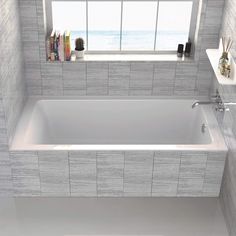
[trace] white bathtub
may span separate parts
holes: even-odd
[[[191,106],[194,100],[160,99],[96,99],[92,98],[72,99],[43,99],[31,98],[27,103],[17,127],[16,132],[11,145],[11,150],[179,150],[226,150],[225,144],[212,110],[210,106],[202,106],[192,109]],[[202,125],[206,126],[205,132],[202,131]]]

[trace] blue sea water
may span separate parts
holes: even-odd
[[[122,50],[154,50],[154,46],[155,34],[153,31],[126,31],[122,33]],[[88,31],[88,50],[119,50],[120,44],[120,31]],[[188,40],[188,32],[181,32],[159,31],[157,33],[156,48],[159,50],[176,50],[179,43],[185,44]],[[77,37],[83,37],[86,43],[86,31],[72,31],[71,36],[72,50],[74,47],[74,42]],[[87,45],[84,46],[87,48]]]

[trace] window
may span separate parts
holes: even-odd
[[[123,3],[123,16],[122,33],[121,50],[154,50],[155,31],[156,25],[156,20],[157,2],[151,1],[145,1],[147,2],[139,1],[128,1]]]
[[[181,0],[183,1],[173,0],[105,0],[102,1],[98,0],[47,0],[47,17],[48,27],[60,30],[71,30],[72,49],[73,48],[75,38],[82,37],[85,39],[87,52],[119,52],[123,53],[128,52],[143,52],[152,53],[176,51],[178,43],[185,44],[189,39],[193,41],[195,32],[198,4],[198,0]]]
[[[156,50],[175,50],[177,45],[182,42],[183,43],[188,41],[191,20],[192,6],[192,2],[171,2],[168,1],[164,2],[160,2],[159,5],[158,24],[157,31]]]
[[[100,2],[89,1],[88,4],[88,50],[119,50],[120,46],[120,29],[121,15],[120,11],[121,7],[121,1],[98,1]]]

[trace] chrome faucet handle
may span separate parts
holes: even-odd
[[[228,108],[226,103],[223,103],[222,101],[216,104],[218,105],[215,107],[215,110],[221,112],[230,111],[230,109]]]
[[[216,107],[215,110],[219,112],[224,112],[228,111],[226,112],[230,111],[230,109],[228,108],[221,107],[223,108]]]
[[[216,107],[215,110],[219,112],[222,112],[229,111],[229,108],[221,107]]]

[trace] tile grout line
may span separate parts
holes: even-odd
[[[123,159],[123,184],[122,197],[124,197],[124,179],[125,165],[125,151],[122,151]]]
[[[130,70],[129,83],[128,96],[131,96],[131,79],[132,75],[131,77],[132,73],[132,62],[129,63]]]
[[[107,84],[107,90],[106,95],[110,95],[110,64],[108,61],[107,65],[108,69],[107,67],[107,75],[108,79]]]
[[[156,64],[154,63],[152,63],[152,68],[153,66],[152,70],[153,68],[152,79],[152,87],[151,96],[155,95],[154,94],[154,90],[153,92],[154,88],[154,82],[155,70]]]
[[[87,82],[88,78],[87,80],[88,74],[88,64],[86,61],[85,66],[85,74],[86,72],[85,77],[85,91],[86,97],[88,94],[88,80]]]
[[[202,195],[203,197],[204,193],[204,187],[206,182],[206,178],[207,168],[209,163],[208,162],[209,156],[209,152],[206,152],[207,157],[206,160],[205,168],[204,172],[204,176],[203,179],[204,177],[203,181],[202,192],[201,196]]]
[[[70,155],[69,151],[67,151],[68,165],[68,174],[69,174],[68,178],[69,184],[68,182],[69,186],[69,196],[71,196],[71,182],[70,167]]]
[[[182,159],[182,152],[180,152],[179,155],[180,159],[179,163],[179,167],[178,180],[177,186],[176,195],[178,198],[179,192],[180,178],[181,171]]]
[[[126,161],[126,157],[127,151],[124,151],[124,166],[123,179],[123,196],[125,197],[126,196],[125,193],[125,176],[126,164],[125,166]]]
[[[155,158],[155,151],[153,151],[153,159],[152,172],[151,185],[151,197],[153,194],[153,182],[154,172]]]
[[[98,153],[99,152],[95,151],[96,159],[96,198],[98,199],[99,198],[98,189]]]
[[[38,162],[38,171],[39,177],[40,191],[40,196],[42,196],[42,187],[41,178],[40,165],[39,155],[39,151],[37,151],[36,154],[37,154]]]

